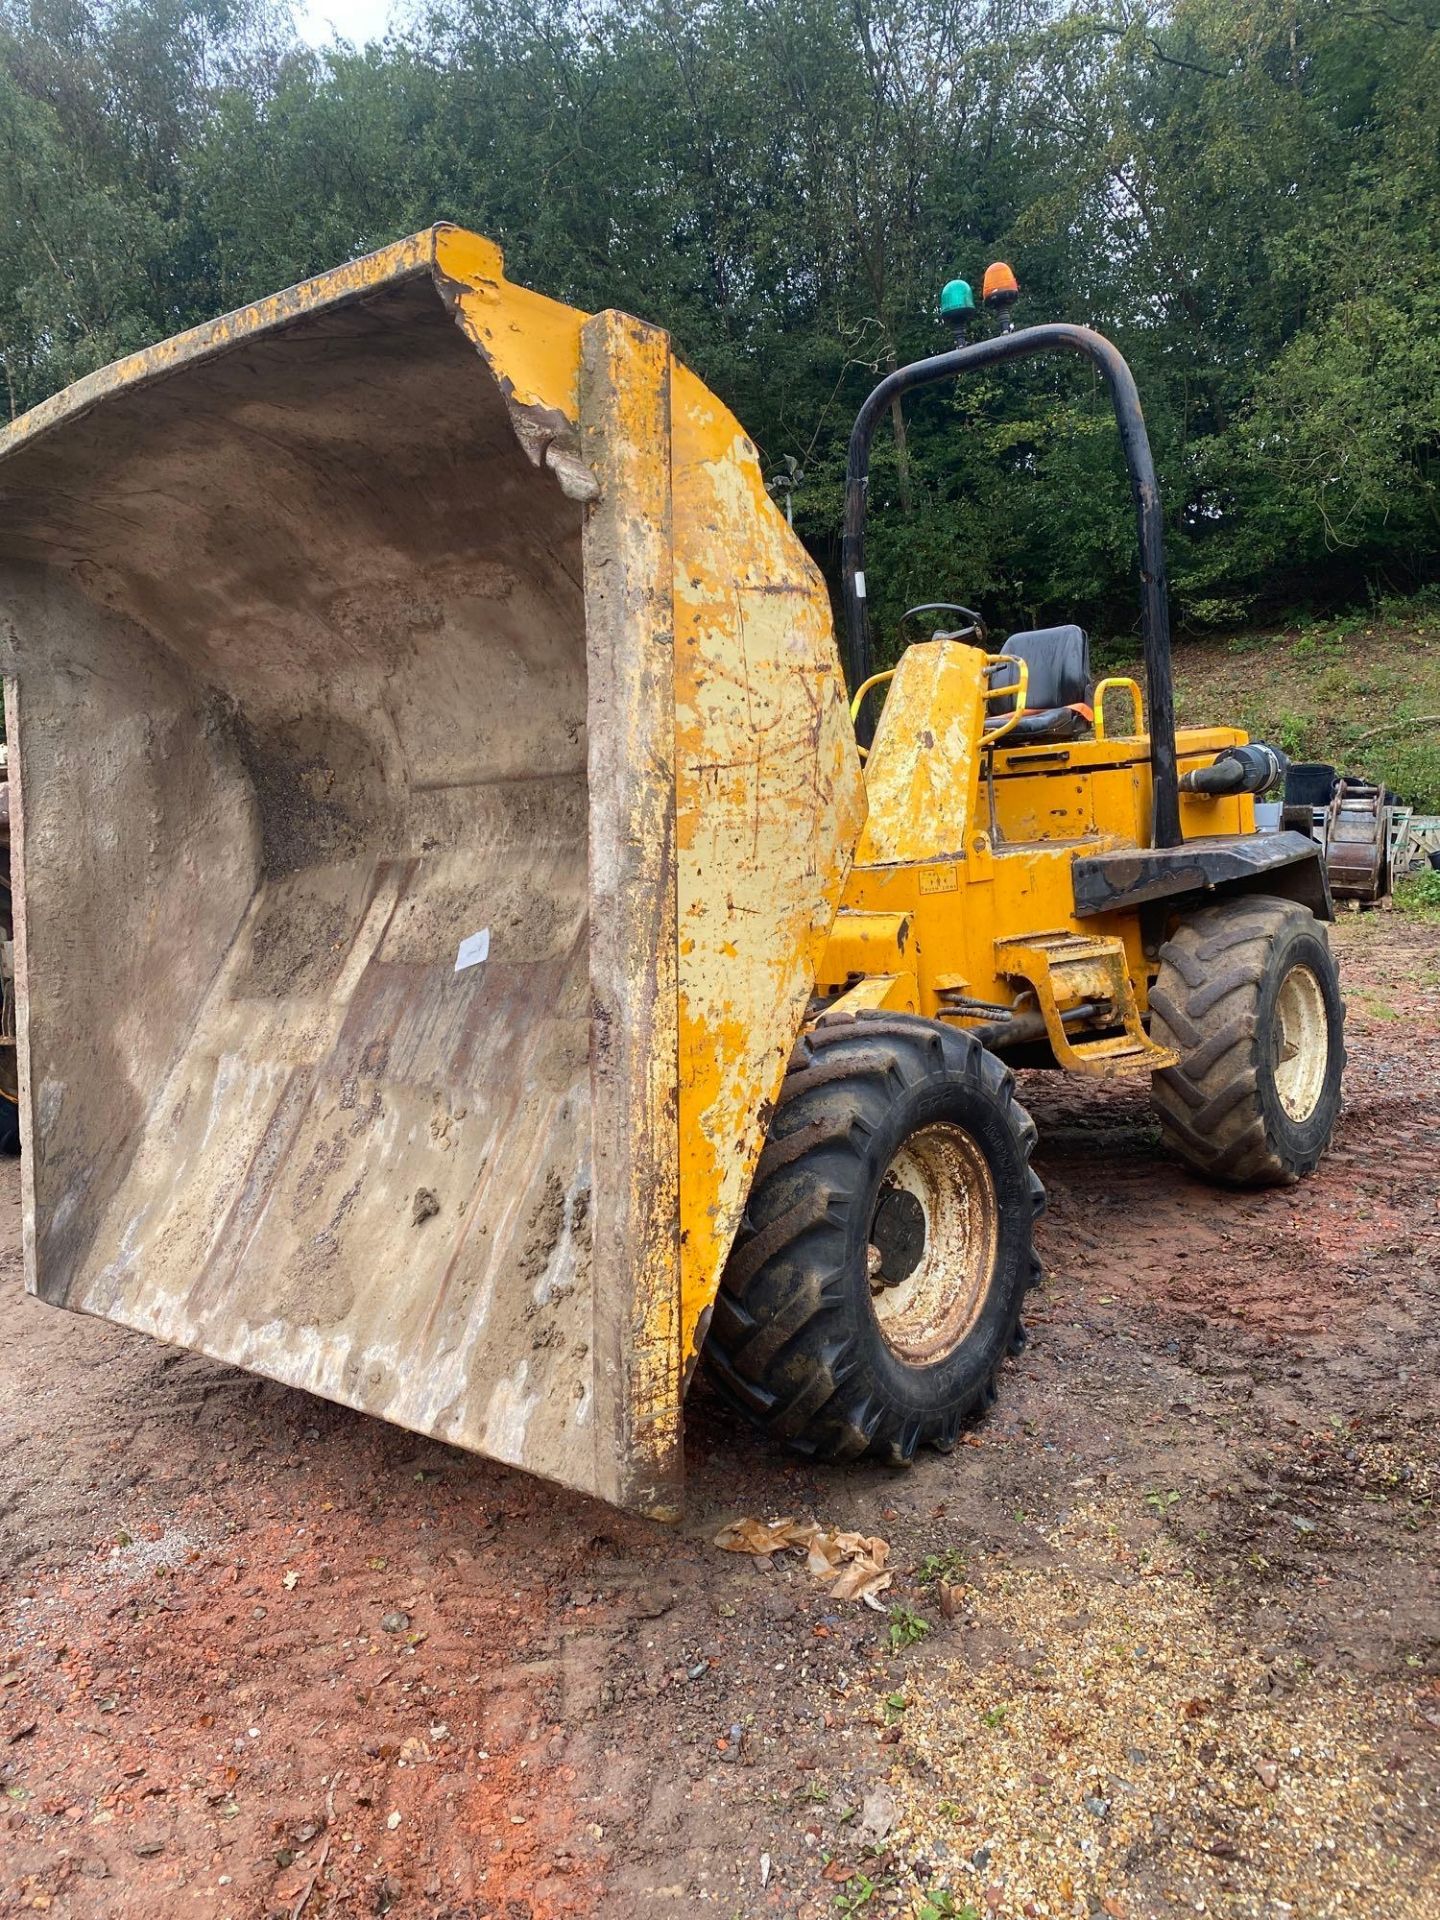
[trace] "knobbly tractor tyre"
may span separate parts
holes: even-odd
[[[998,1366],[1023,1340],[1021,1311],[1026,1289],[1040,1277],[1032,1229],[1045,1197],[1030,1164],[1036,1128],[1014,1096],[1012,1073],[973,1039],[923,1019],[881,1012],[818,1026],[796,1047],[714,1309],[705,1349],[707,1369],[724,1397],[770,1435],[811,1459],[843,1461],[868,1456],[901,1466],[924,1444],[948,1450],[967,1416],[993,1401]]]
[[[1344,1009],[1338,974],[1323,924],[1295,901],[1246,895],[1187,914],[1160,952],[1161,967],[1150,996],[1151,1038],[1180,1052],[1180,1064],[1152,1076],[1152,1095],[1165,1143],[1194,1170],[1219,1183],[1249,1187],[1291,1183],[1313,1170],[1329,1144],[1341,1102]]]

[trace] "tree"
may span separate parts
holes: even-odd
[[[990,0],[436,0],[378,46],[301,48],[277,0],[0,0],[0,365],[12,414],[111,357],[443,217],[470,223],[502,242],[513,274],[586,308],[617,304],[670,328],[679,351],[743,418],[769,466],[797,467],[796,528],[833,571],[847,429],[864,394],[886,368],[947,344],[934,308],[942,281],[1003,254],[1020,272],[1028,316],[1086,321],[1113,335],[1137,371],[1167,502],[1172,580],[1182,616],[1199,623],[1414,583],[1435,573],[1440,202],[1440,0]],[[966,388],[913,395],[875,444],[870,575],[882,647],[911,599],[982,598],[996,625],[1072,617],[1118,627],[1133,617],[1130,505],[1105,396],[1084,366],[1031,363]]]

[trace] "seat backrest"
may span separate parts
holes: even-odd
[[[1088,634],[1076,624],[1012,633],[1000,651],[1025,661],[1028,668],[1026,710],[1051,709],[1089,703],[1092,686]],[[1000,667],[992,678],[992,687],[999,688],[1015,684],[1018,676],[1012,667]],[[993,715],[1013,712],[1014,701],[995,700],[990,708]]]

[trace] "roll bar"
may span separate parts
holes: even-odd
[[[1056,323],[1010,332],[901,367],[877,384],[860,409],[849,440],[842,553],[846,673],[853,691],[870,675],[871,655],[864,577],[864,542],[870,449],[877,423],[895,398],[917,387],[950,379],[1000,363],[1055,351],[1074,352],[1090,360],[1103,375],[1114,407],[1135,503],[1139,543],[1142,635],[1149,710],[1153,804],[1152,845],[1163,848],[1181,844],[1172,670],[1161,507],[1157,480],[1137,389],[1126,361],[1109,341],[1086,327]]]

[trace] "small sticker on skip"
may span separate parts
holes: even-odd
[[[486,928],[462,939],[458,947],[455,968],[456,973],[484,962],[488,958],[490,943],[490,930]]]

